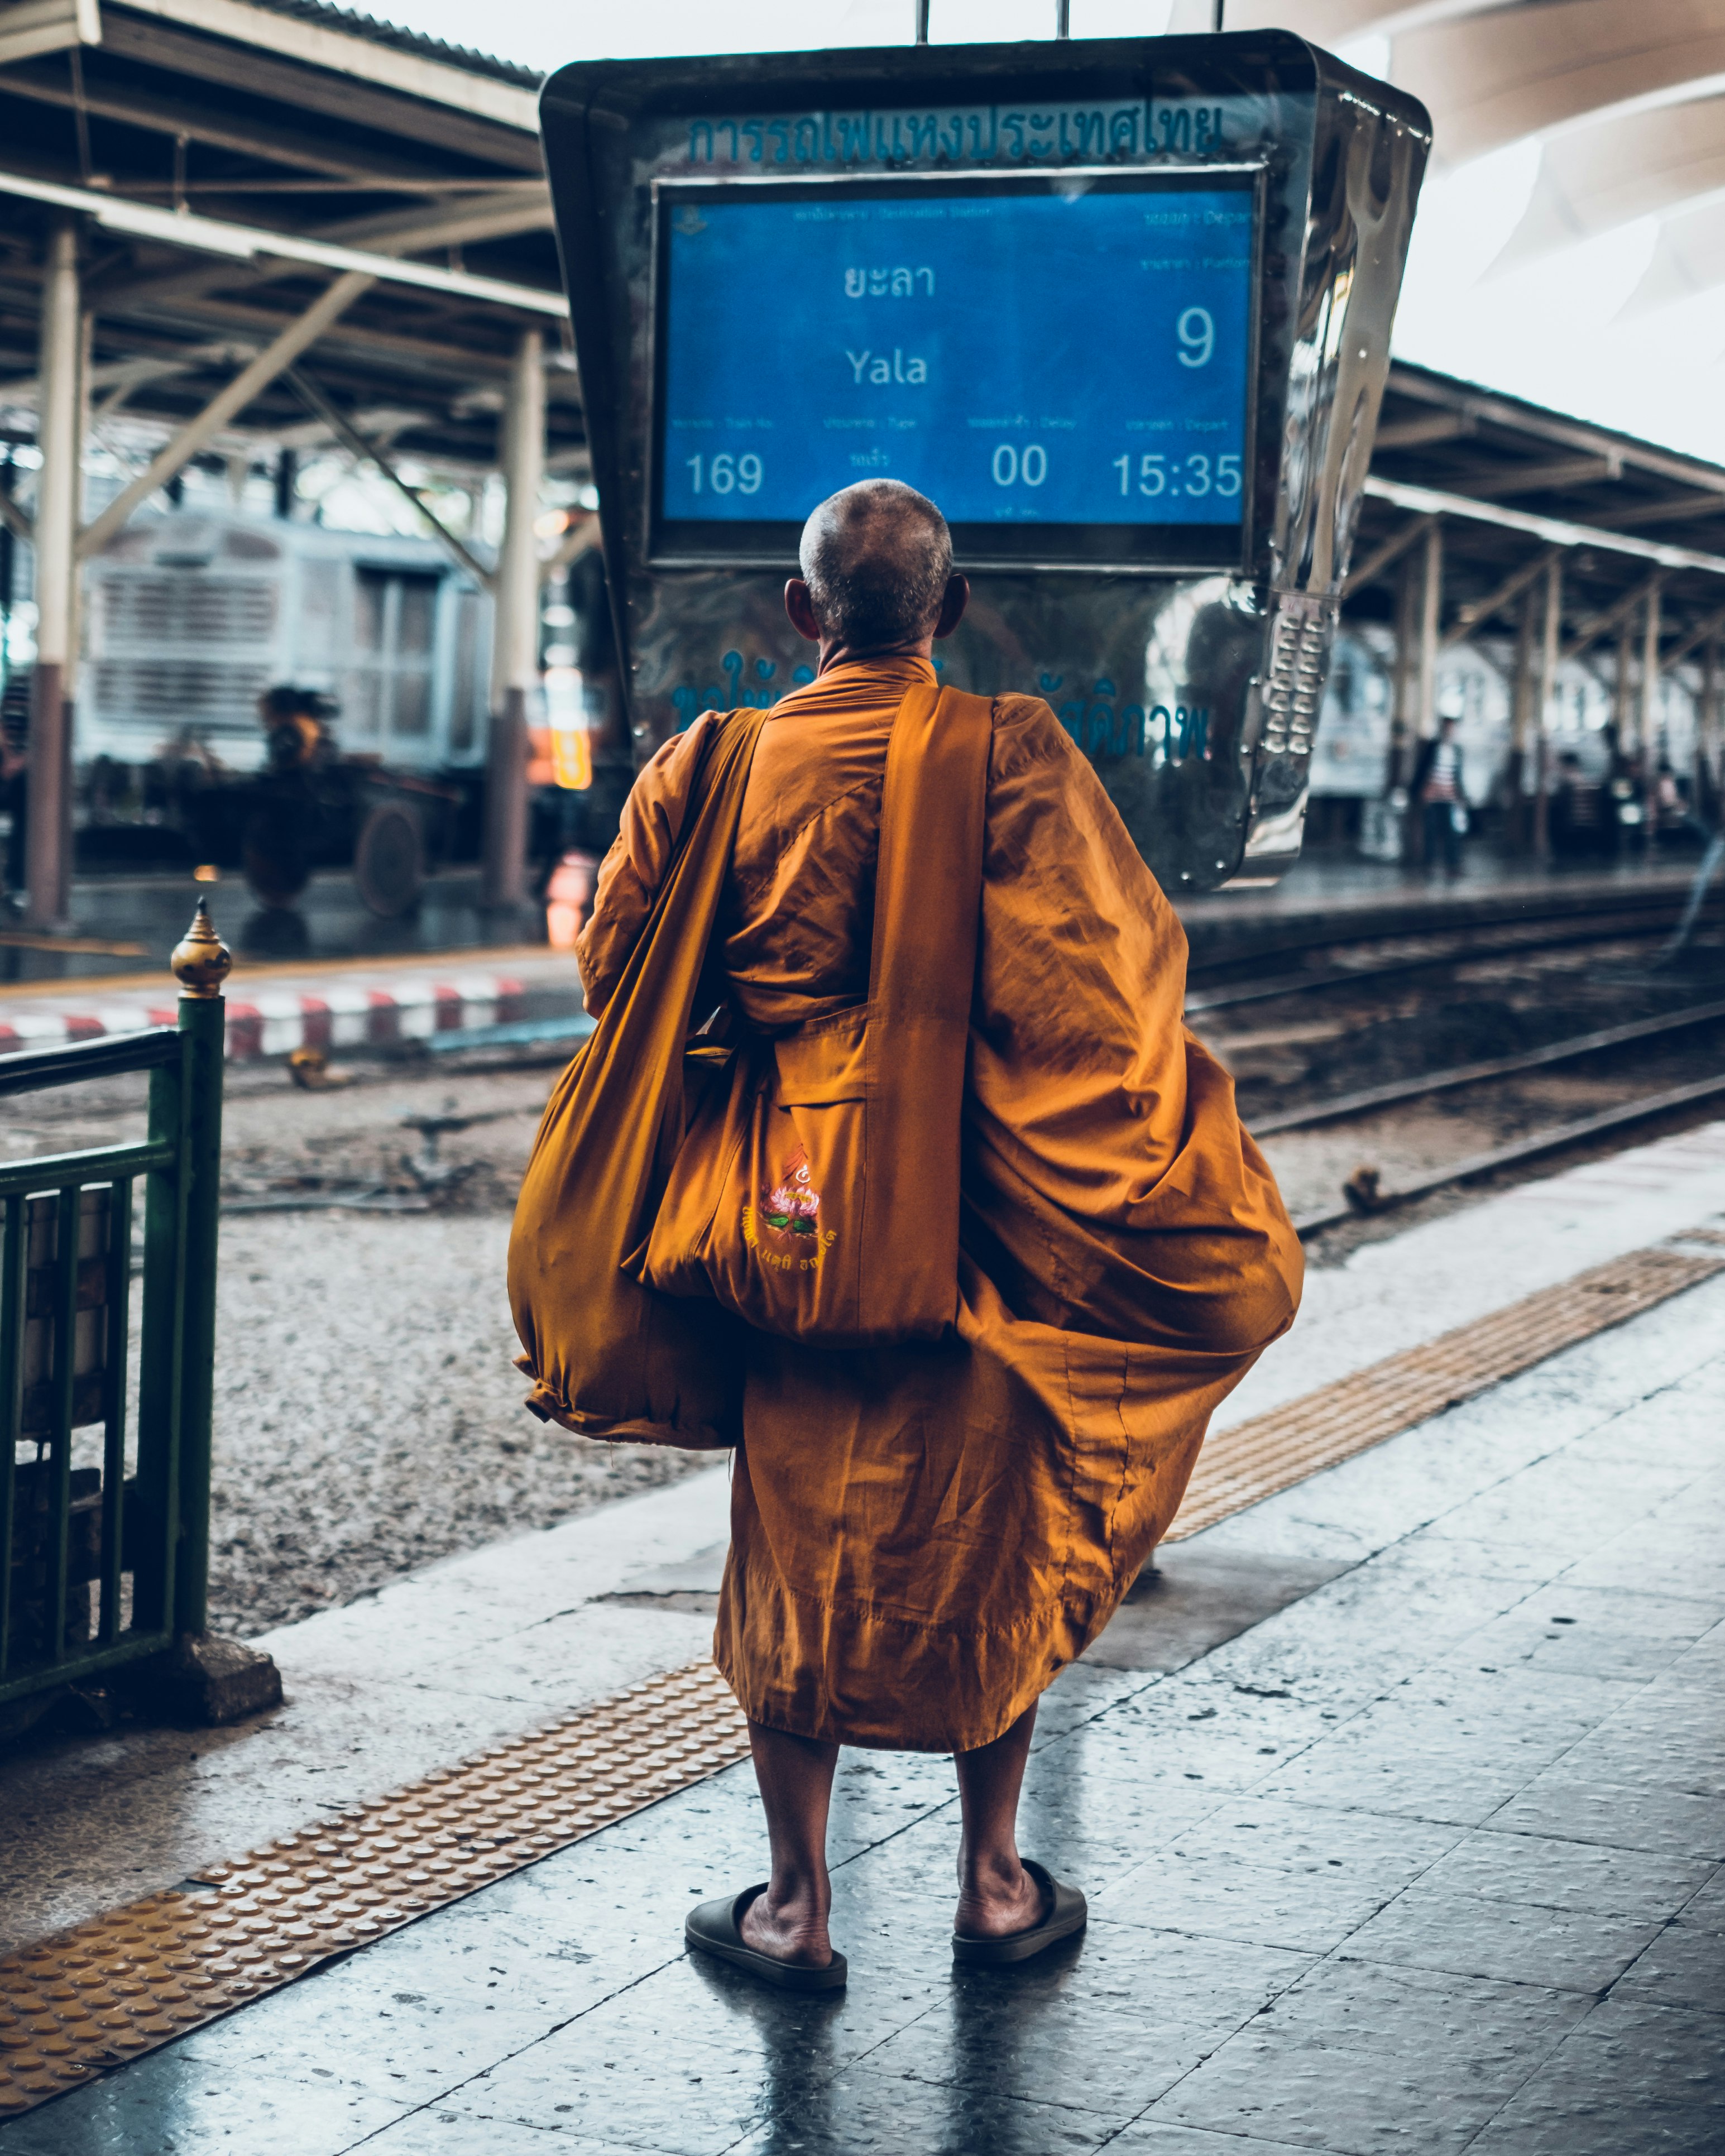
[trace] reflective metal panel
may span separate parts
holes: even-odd
[[[610,585],[638,761],[704,709],[773,702],[809,674],[814,655],[785,621],[780,593],[795,564],[673,567],[651,562],[648,486],[653,395],[654,182],[663,181],[1123,167],[1262,167],[1250,507],[1242,572],[1176,575],[1127,562],[1101,568],[1060,557],[976,574],[970,614],[938,655],[944,679],[969,689],[1043,694],[1091,759],[1159,879],[1176,891],[1273,879],[1298,855],[1313,733],[1389,358],[1389,336],[1430,136],[1416,102],[1286,33],[581,64],[552,77],[542,96],[542,122],[586,403]],[[773,337],[771,295],[742,291],[714,339]]]

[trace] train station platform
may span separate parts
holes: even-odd
[[[1088,1935],[1014,1973],[954,1969],[948,1954],[957,1804],[945,1760],[849,1753],[836,1792],[834,1937],[851,1960],[849,1991],[834,1999],[768,1994],[682,1953],[683,1912],[763,1875],[765,1838],[735,1710],[704,1663],[727,1503],[722,1466],[540,1534],[492,1545],[268,1636],[289,1693],[277,1715],[226,1732],[123,1731],[29,1747],[0,1771],[0,1869],[15,1950],[0,1962],[0,2148],[65,2156],[244,2148],[248,2156],[504,2156],[565,2148],[591,2156],[1047,2155],[1094,2148],[1180,2156],[1467,2148],[1490,2156],[1712,2156],[1725,2142],[1725,1809],[1719,1679],[1725,1666],[1725,1125],[1715,1124],[1509,1190],[1313,1271],[1303,1321],[1229,1402],[1158,1569],[1045,1701],[1021,1821],[1023,1846],[1091,1897]]]
[[[1370,860],[1343,848],[1309,849],[1276,885],[1174,898],[1189,942],[1194,969],[1243,957],[1311,947],[1327,942],[1497,928],[1565,919],[1630,918],[1645,909],[1651,919],[1682,904],[1703,865],[1700,848],[1642,852],[1612,861],[1538,860],[1476,842],[1466,852],[1462,875],[1452,881],[1415,866]],[[1712,878],[1711,918],[1717,918],[1721,882]]]
[[[351,872],[328,869],[314,874],[297,906],[280,910],[260,907],[237,873],[203,885],[182,872],[110,873],[78,876],[71,882],[69,932],[61,937],[0,926],[0,990],[8,984],[57,979],[85,980],[124,973],[158,973],[183,931],[189,901],[203,891],[223,925],[223,932],[243,963],[259,964],[364,960],[382,963],[543,940],[543,912],[536,906],[499,910],[482,906],[478,868],[463,865],[430,873],[418,907],[396,920],[379,919],[362,903]]]
[[[1438,927],[1677,901],[1691,885],[1702,856],[1689,847],[1635,853],[1610,862],[1539,860],[1471,841],[1455,883],[1409,866],[1367,859],[1342,846],[1309,850],[1276,885],[1194,896],[1170,893],[1191,937],[1195,963],[1204,963],[1236,937],[1263,942],[1286,932],[1405,934],[1422,922]],[[274,912],[259,907],[237,875],[206,891],[243,966],[369,961],[380,965],[543,942],[543,911],[534,905],[504,913],[481,906],[478,870],[460,866],[429,875],[420,907],[398,920],[381,921],[364,909],[347,871],[319,871],[298,907]],[[188,899],[198,889],[184,875],[81,876],[72,885],[72,934],[54,938],[0,927],[0,995],[13,983],[158,972],[182,931]]]
[[[503,1022],[577,1014],[581,994],[572,954],[548,947],[536,910],[502,916],[480,908],[476,874],[461,870],[433,879],[418,915],[387,923],[365,914],[347,877],[332,872],[314,878],[303,914],[262,914],[237,881],[205,889],[182,878],[90,879],[74,887],[78,934],[50,938],[0,927],[0,1052],[123,1031],[172,1017],[166,963],[201,888],[237,961],[228,1001],[231,1055],[284,1055],[300,1045],[362,1049]],[[1576,927],[1655,936],[1669,933],[1693,886],[1701,860],[1686,854],[1588,866],[1542,864],[1477,848],[1455,885],[1336,850],[1307,855],[1277,886],[1175,900],[1189,940],[1194,974],[1339,945],[1410,937]],[[1725,900],[1725,874],[1715,877],[1702,924],[1710,934]]]

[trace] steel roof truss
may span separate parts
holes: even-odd
[[[1343,588],[1344,598],[1372,582],[1420,540],[1440,520],[1436,514],[1419,515],[1381,542],[1348,575]]]
[[[124,525],[135,509],[171,479],[264,388],[275,380],[373,281],[367,275],[350,271],[335,280],[320,298],[180,431],[79,535],[76,552],[81,559],[97,552]]]
[[[310,131],[213,110],[179,95],[161,95],[132,85],[118,93],[111,85],[86,84],[80,100],[71,82],[48,67],[10,67],[0,74],[0,91],[62,109],[82,108],[99,119],[172,138],[180,136],[239,156],[270,159],[299,170],[371,182],[385,188],[394,176],[419,180],[435,177],[435,167],[383,151],[359,155],[323,142]]]
[[[495,574],[479,562],[460,539],[444,525],[418,490],[404,480],[380,445],[367,441],[311,380],[291,365],[283,370],[284,378],[313,413],[326,425],[351,454],[362,463],[368,462],[409,503],[429,527],[430,535],[485,591],[495,591]]]
[[[1455,475],[1450,481],[1455,490],[1486,501],[1521,494],[1541,494],[1563,491],[1573,487],[1618,480],[1622,475],[1622,456],[1615,451],[1538,463],[1501,462],[1491,467],[1474,470]]]
[[[1658,569],[1629,590],[1607,608],[1583,622],[1571,642],[1563,647],[1561,656],[1564,663],[1579,660],[1604,636],[1626,624],[1635,613],[1659,593],[1667,578],[1667,571]]]
[[[1513,570],[1482,599],[1461,603],[1454,625],[1440,639],[1440,649],[1450,649],[1466,639],[1543,575],[1551,563],[1563,557],[1568,549],[1562,545],[1551,545]]]

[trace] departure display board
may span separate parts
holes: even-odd
[[[830,492],[870,475],[903,479],[940,505],[967,559],[1226,564],[1240,559],[1249,503],[1257,171],[1214,168],[808,182],[664,182],[658,191],[654,550],[663,559],[788,555],[809,511]]]

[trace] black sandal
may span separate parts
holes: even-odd
[[[971,1964],[1004,1965],[1028,1960],[1060,1941],[1082,1931],[1087,1924],[1087,1902],[1081,1892],[1056,1881],[1044,1866],[1028,1858],[1021,1860],[1024,1869],[1043,1891],[1045,1899],[1045,1912],[1039,1921],[1026,1929],[1004,1935],[985,1937],[953,1933],[952,1943],[954,1960]]]
[[[736,1895],[705,1902],[691,1910],[685,1919],[685,1941],[689,1948],[726,1961],[768,1984],[792,1991],[821,1991],[845,1987],[849,1978],[845,1956],[834,1949],[829,1964],[819,1968],[779,1960],[749,1946],[740,1934],[740,1919],[750,1903],[766,1891],[766,1881]]]

